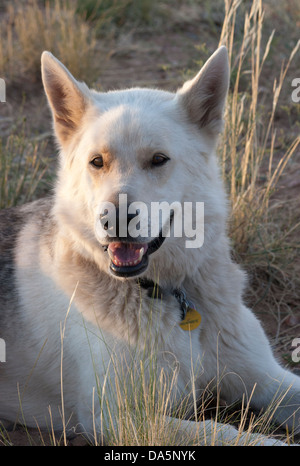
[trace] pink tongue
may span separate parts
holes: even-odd
[[[120,263],[126,264],[128,263],[132,263],[128,265],[134,265],[133,262],[138,261],[140,256],[140,250],[144,247],[144,254],[148,248],[147,244],[129,243],[115,242],[114,243],[110,243],[108,248],[113,262],[117,264]]]

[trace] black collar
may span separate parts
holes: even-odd
[[[163,299],[163,291],[161,287],[156,283],[149,279],[145,278],[140,278],[136,281],[141,287],[147,290],[147,295],[153,299]],[[185,292],[181,289],[175,288],[171,292],[177,300],[180,305],[181,311],[181,317],[183,321],[187,311],[190,306],[190,304],[186,297]]]

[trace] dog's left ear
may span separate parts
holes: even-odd
[[[220,46],[208,60],[197,75],[191,80],[186,82],[183,86],[177,93],[178,100],[185,108],[191,121],[196,124],[201,128],[205,128],[216,134],[222,130],[223,124],[223,113],[229,85],[229,66],[227,50],[225,46]]]

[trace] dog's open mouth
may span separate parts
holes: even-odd
[[[148,264],[148,255],[147,253],[149,248],[148,244],[135,243],[127,242],[113,242],[109,244],[107,251],[111,260],[110,268],[112,272],[116,275],[121,276],[132,276],[136,275],[140,273],[147,268]]]
[[[148,248],[147,244],[130,243],[116,242],[112,242],[108,247],[108,253],[114,265],[121,267],[128,267],[135,266],[140,264]]]
[[[107,246],[107,251],[111,261],[110,265],[110,269],[113,274],[120,277],[132,277],[140,274],[147,269],[149,260],[149,255],[156,251],[162,244],[165,238],[161,236],[159,236],[149,243],[119,242],[112,242]]]
[[[149,242],[134,242],[133,239],[122,241],[118,238],[111,240],[105,248],[108,253],[110,260],[110,272],[119,277],[133,277],[139,275],[148,268],[149,256],[160,248],[166,238],[163,234],[163,230],[161,230],[158,236]],[[170,219],[170,226],[173,220],[174,213],[172,212]]]

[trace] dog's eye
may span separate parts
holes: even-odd
[[[103,167],[103,157],[101,155],[97,155],[97,156],[93,158],[90,162],[90,163],[93,167],[98,168],[98,169]]]
[[[159,166],[165,164],[169,159],[170,158],[165,155],[160,153],[157,153],[153,155],[152,160],[152,165],[155,166]]]

